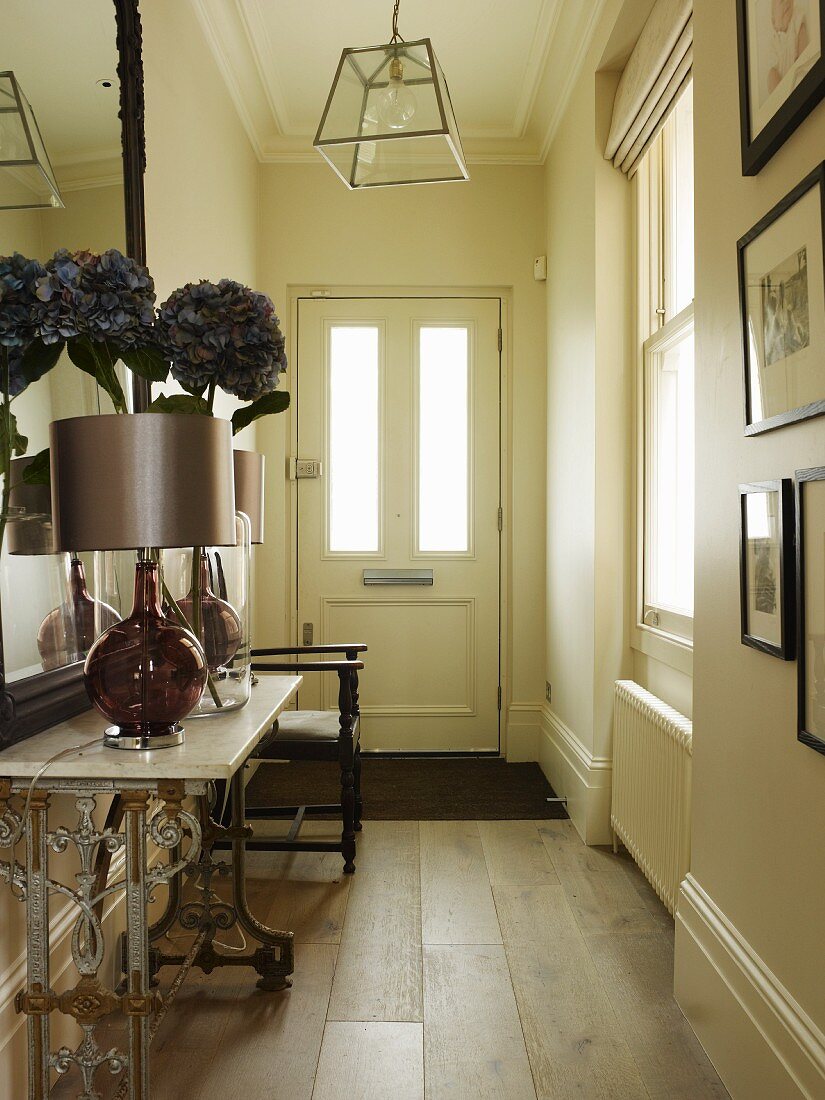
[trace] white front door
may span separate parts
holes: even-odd
[[[499,751],[500,396],[500,298],[405,298],[299,299],[298,312],[297,416],[298,500],[298,642],[312,636],[314,643],[362,641],[369,645],[362,695],[362,743],[365,750],[414,751]],[[307,677],[301,692],[300,708],[333,708],[336,703],[336,677]],[[301,476],[312,471],[304,462],[320,461],[320,476]]]

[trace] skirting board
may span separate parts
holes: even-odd
[[[681,886],[676,921],[675,996],[734,1100],[797,1100],[801,1097],[817,1100],[825,1095],[825,1036],[691,874],[687,875]]]
[[[585,843],[591,845],[611,843],[610,808],[612,769],[611,758],[593,756],[579,738],[548,706],[542,707],[542,718],[538,759],[544,772],[557,794],[567,798],[567,810],[574,825]]]
[[[541,702],[525,703],[515,702],[510,704],[507,710],[507,719],[505,753],[508,762],[520,762],[537,761],[542,717],[542,706]]]

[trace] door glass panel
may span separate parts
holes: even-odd
[[[374,553],[380,551],[380,425],[379,330],[377,326],[333,325],[330,331],[328,448],[328,551]]]
[[[467,552],[469,548],[469,342],[467,326],[422,326],[419,330],[418,502],[418,553]]]

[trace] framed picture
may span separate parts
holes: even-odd
[[[803,742],[825,755],[825,466],[796,472],[796,529],[798,689],[798,737]]]
[[[755,175],[763,167],[822,98],[825,91],[825,62],[822,51],[822,28],[825,23],[825,0],[737,0],[741,136],[743,175]]]
[[[794,573],[793,539],[794,535],[794,513],[793,486],[791,478],[773,481],[740,485],[740,561],[741,637],[743,644],[785,660],[792,660],[795,654]]]
[[[823,243],[823,206],[825,202],[825,163],[816,168],[738,242],[738,268],[744,351],[745,434],[752,435],[825,413],[825,247]]]

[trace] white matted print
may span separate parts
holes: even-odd
[[[740,272],[745,343],[746,379],[746,424],[749,434],[824,411],[816,405],[825,401],[825,267],[823,260],[822,188],[818,172],[801,194],[789,196],[740,242]]]
[[[774,491],[747,494],[745,505],[747,529],[745,567],[746,573],[746,599],[749,634],[777,646],[781,645],[782,637],[780,575],[780,545],[778,519],[779,493]]]
[[[794,650],[792,576],[793,487],[790,479],[740,485],[741,529],[740,559],[742,640],[744,644],[787,660],[792,658]]]
[[[821,32],[818,0],[747,0],[748,22],[750,127],[752,138],[759,134],[822,55]]]

